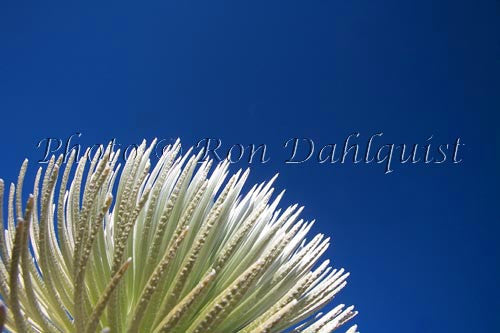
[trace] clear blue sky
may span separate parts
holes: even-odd
[[[220,138],[226,148],[233,144],[267,144],[270,160],[265,164],[253,164],[250,183],[260,182],[279,172],[278,189],[287,188],[284,204],[299,202],[306,206],[303,216],[317,221],[314,231],[333,235],[333,245],[327,254],[336,264],[352,272],[348,287],[336,301],[355,304],[361,313],[356,320],[362,332],[495,332],[500,326],[499,260],[498,117],[500,102],[500,10],[498,1],[365,0],[261,1],[67,1],[55,2],[3,1],[0,5],[0,146],[2,154],[0,177],[12,182],[24,157],[31,158],[31,177],[42,152],[35,144],[46,136],[64,139],[76,132],[83,133],[76,142],[86,145],[114,139],[127,145],[156,137],[169,140],[179,136],[189,146],[206,137]],[[282,145],[293,136],[311,138],[319,147],[331,143],[342,144],[348,135],[359,131],[359,144],[365,146],[369,136],[383,131],[376,144],[427,144],[453,143],[461,137],[460,163],[394,163],[394,172],[385,175],[383,164],[370,163],[318,164],[313,158],[304,164],[284,164],[290,151]],[[240,161],[232,170],[249,165]]]

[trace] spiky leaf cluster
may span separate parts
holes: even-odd
[[[0,294],[7,307],[0,305],[0,325],[12,332],[86,333],[99,332],[245,333],[278,332],[293,328],[293,332],[322,333],[334,331],[356,314],[352,307],[337,306],[325,315],[316,314],[346,285],[347,272],[330,268],[328,260],[318,263],[330,242],[321,233],[307,241],[306,236],[313,223],[298,218],[302,208],[294,205],[284,210],[277,209],[283,192],[273,198],[273,180],[253,187],[245,195],[241,191],[249,173],[240,171],[228,178],[228,161],[221,162],[211,171],[212,160],[199,161],[201,155],[181,154],[179,141],[165,149],[155,166],[151,166],[150,157],[155,142],[148,146],[143,142],[121,167],[117,162],[120,153],[108,146],[102,154],[91,157],[87,153],[76,163],[75,150],[66,164],[54,155],[45,168],[39,167],[28,202],[23,205],[23,184],[28,162],[23,162],[17,184],[11,184],[8,194],[7,229],[0,236]],[[0,198],[3,203],[4,183],[0,179]],[[355,333],[356,325],[347,331]]]

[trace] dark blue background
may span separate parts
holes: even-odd
[[[180,137],[188,146],[205,137],[220,138],[226,146],[236,143],[268,144],[270,163],[252,166],[251,183],[265,180],[279,170],[278,188],[288,189],[284,204],[298,202],[307,206],[303,216],[319,220],[314,231],[333,235],[333,246],[327,255],[352,272],[349,284],[337,301],[356,304],[360,314],[356,320],[363,332],[497,332],[500,324],[499,266],[498,161],[497,113],[500,106],[500,38],[499,1],[372,0],[254,1],[115,1],[45,2],[3,1],[0,7],[0,144],[2,156],[0,174],[7,182],[14,181],[23,157],[31,158],[31,177],[42,152],[35,143],[48,136],[64,139],[76,132],[83,133],[78,142],[84,145],[104,142],[114,137],[122,144],[136,143],[143,139]],[[310,137],[319,145],[341,143],[351,132],[361,132],[360,144],[375,132],[384,132],[381,143],[423,143],[432,134],[434,143],[451,143],[459,136],[466,145],[461,151],[462,163],[396,165],[393,174],[385,175],[382,165],[368,164],[321,165],[312,161],[298,165],[284,164],[288,155],[282,144],[291,137]],[[232,169],[248,166],[239,162]]]

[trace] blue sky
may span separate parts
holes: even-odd
[[[168,140],[180,137],[187,147],[207,137],[220,139],[226,149],[234,144],[267,144],[270,162],[252,165],[250,184],[263,181],[280,172],[276,187],[288,189],[283,204],[299,203],[306,206],[303,217],[317,220],[314,231],[333,235],[333,245],[326,255],[352,273],[347,289],[338,298],[338,302],[354,303],[360,312],[357,322],[362,332],[452,332],[495,331],[499,326],[499,279],[498,156],[497,114],[500,106],[500,26],[498,1],[367,1],[322,0],[314,1],[217,1],[71,2],[36,3],[25,1],[4,1],[0,6],[0,109],[2,114],[0,178],[13,182],[24,157],[31,159],[31,176],[44,152],[35,145],[47,136],[64,140],[76,132],[83,133],[75,142],[86,146],[115,139],[124,146],[156,137]],[[328,144],[342,145],[348,134],[360,132],[358,142],[363,148],[371,135],[383,132],[376,144],[433,144],[432,149],[460,138],[464,145],[460,151],[461,163],[394,163],[394,172],[385,175],[383,163],[318,163],[313,159],[301,164],[286,164],[290,149],[282,146],[289,138],[310,138],[318,148]],[[243,161],[233,164],[233,170],[249,166]]]

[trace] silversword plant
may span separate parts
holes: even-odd
[[[346,284],[347,272],[330,268],[329,261],[317,262],[329,245],[329,239],[320,233],[311,239],[305,239],[313,223],[298,219],[302,209],[294,205],[282,211],[277,207],[283,193],[273,197],[273,180],[253,187],[245,194],[241,193],[249,171],[240,171],[228,178],[228,161],[221,162],[211,171],[211,160],[199,161],[201,154],[179,156],[180,144],[179,140],[166,148],[154,168],[149,161],[155,142],[148,146],[143,142],[121,167],[117,162],[119,154],[108,145],[92,157],[86,154],[77,162],[73,153],[63,167],[63,156],[52,158],[45,168],[39,167],[28,201],[23,200],[23,184],[28,162],[23,162],[16,186],[12,184],[8,192],[6,230],[0,234],[0,293],[4,303],[0,307],[0,328],[12,332],[88,333],[95,332],[255,333],[260,332],[333,332],[356,314],[353,308],[339,305],[324,315],[318,313]],[[4,184],[0,179],[0,198],[3,204]],[[354,333],[357,329],[354,325],[347,332]],[[0,203],[0,218],[4,215]]]

